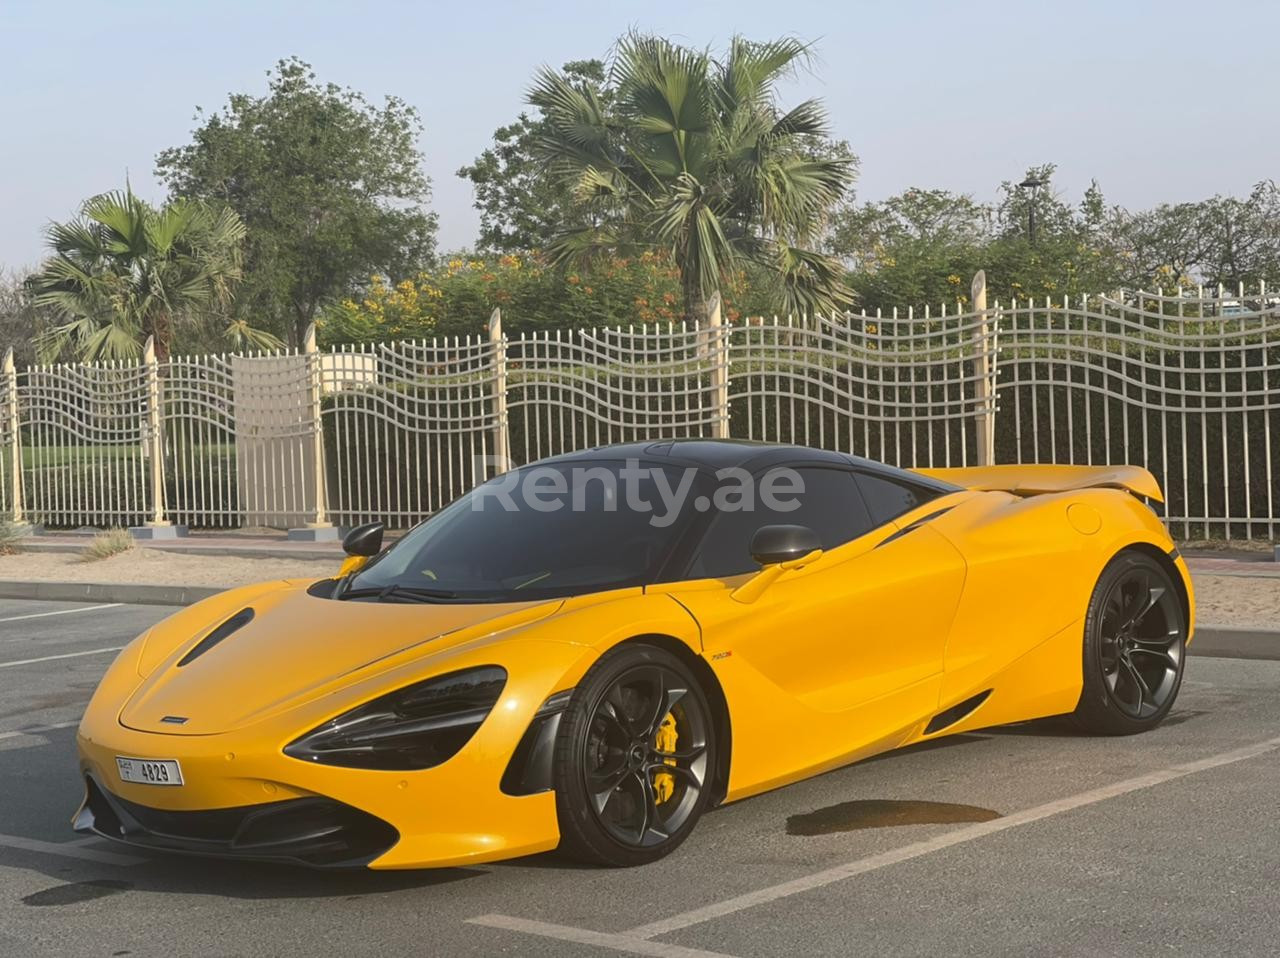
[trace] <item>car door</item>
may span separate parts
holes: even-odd
[[[664,587],[700,622],[705,656],[726,689],[734,727],[730,792],[745,793],[789,781],[824,765],[835,765],[931,716],[937,704],[947,634],[964,582],[964,560],[946,539],[914,521],[928,514],[931,496],[905,486],[885,488],[872,476],[870,501],[859,489],[861,477],[851,469],[802,466],[794,468],[803,488],[797,508],[778,511],[759,503],[754,510],[717,513],[708,525],[686,581]],[[806,525],[818,533],[824,552],[813,564],[784,574],[751,603],[740,602],[731,593],[759,571],[748,549],[755,529],[777,523]]]

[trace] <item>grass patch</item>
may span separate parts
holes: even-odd
[[[80,554],[81,561],[86,562],[97,561],[132,550],[135,546],[135,541],[128,531],[122,528],[113,528],[97,534]]]

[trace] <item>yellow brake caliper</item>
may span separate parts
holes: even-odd
[[[670,753],[675,751],[678,738],[674,716],[669,712],[663,720],[656,734],[654,745],[659,752]],[[674,791],[675,779],[669,772],[659,772],[654,775],[653,785],[656,802],[660,804],[670,799]],[[666,758],[663,763],[672,766],[676,765],[675,758]]]

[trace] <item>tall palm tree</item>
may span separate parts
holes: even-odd
[[[735,36],[723,60],[657,37],[632,34],[619,41],[611,63],[609,88],[604,95],[549,68],[537,74],[528,101],[541,109],[548,126],[538,146],[553,175],[564,179],[593,216],[591,225],[565,230],[547,250],[556,263],[569,264],[602,253],[658,247],[669,252],[681,274],[687,317],[702,318],[707,298],[730,270],[752,262],[780,277],[789,309],[830,313],[849,300],[838,262],[813,250],[827,215],[855,178],[856,159],[828,148],[826,114],[818,100],[808,100],[784,112],[777,104],[776,85],[805,62],[809,51],[805,43],[789,38],[759,44]]]
[[[158,359],[168,358],[177,322],[217,323],[240,278],[245,227],[234,210],[211,208],[202,202],[178,199],[156,209],[127,190],[95,196],[86,202],[76,220],[49,226],[48,240],[53,253],[32,280],[37,304],[53,307],[60,321],[41,336],[37,348],[43,359],[52,359],[69,353],[82,360],[130,358],[139,355],[144,338],[153,337]],[[280,345],[276,337],[232,319],[221,331],[232,344],[265,347]]]

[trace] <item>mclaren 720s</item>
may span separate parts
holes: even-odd
[[[908,472],[832,451],[731,441],[686,440],[602,447],[536,463],[491,479],[383,548],[381,525],[360,526],[346,536],[347,560],[331,579],[278,581],[233,589],[185,608],[132,641],[107,671],[78,730],[84,797],[75,828],[141,847],[250,859],[386,869],[462,865],[557,849],[576,859],[614,866],[649,863],[681,845],[706,810],[888,750],[958,732],[1066,713],[1087,732],[1122,735],[1152,728],[1167,715],[1179,690],[1195,609],[1187,567],[1148,501],[1161,497],[1154,477],[1140,468],[1017,465]]]

